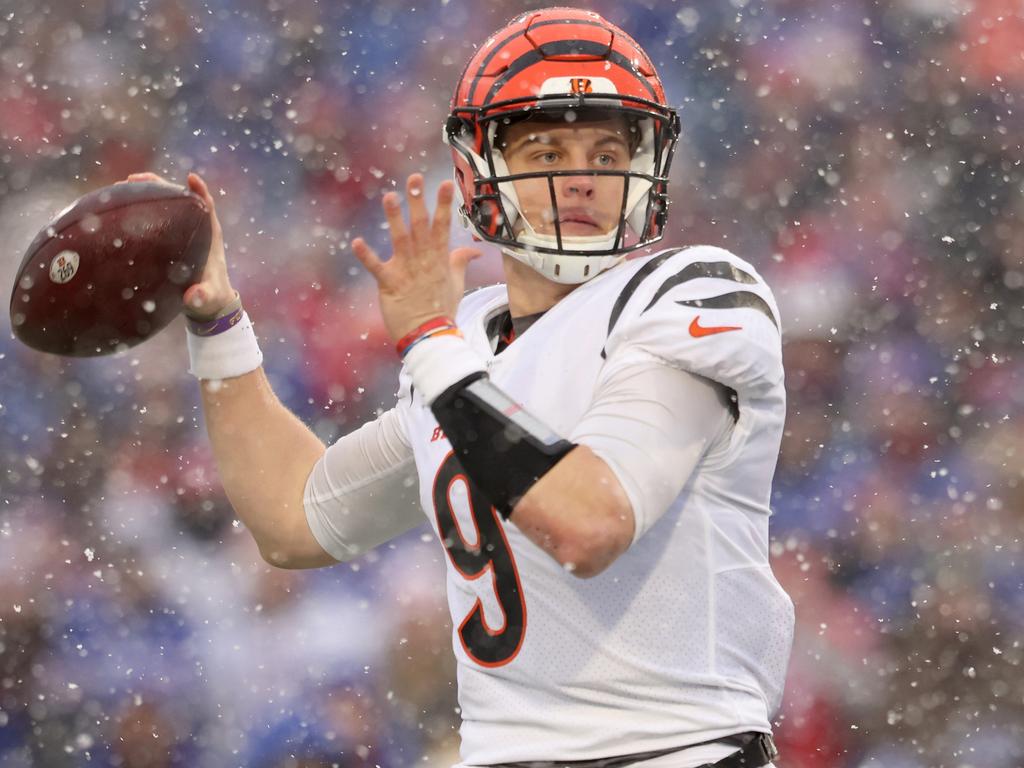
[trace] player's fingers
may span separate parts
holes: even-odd
[[[454,183],[448,179],[440,185],[437,196],[437,206],[431,226],[431,235],[433,246],[443,252],[447,252],[449,241],[452,203],[454,198]]]
[[[426,204],[424,193],[424,180],[420,173],[409,175],[406,186],[408,205],[410,213],[410,230],[413,243],[420,248],[429,246],[429,236],[430,219]]]
[[[205,182],[199,174],[194,172],[189,172],[187,179],[189,189],[203,199],[212,210],[213,205],[213,199]]]
[[[130,174],[127,178],[126,181],[150,181],[173,185],[173,183],[167,179],[152,172],[142,172]]]
[[[394,192],[388,192],[381,201],[390,232],[394,256],[403,259],[411,253],[411,239],[409,231],[403,218],[399,195]]]
[[[383,264],[373,249],[361,238],[357,238],[351,242],[353,251],[356,257],[368,272],[376,278],[379,278]]]
[[[200,175],[193,172],[188,175],[188,188],[203,199],[210,213],[212,230],[215,239],[222,237],[222,231],[216,211],[215,203],[207,185]]]

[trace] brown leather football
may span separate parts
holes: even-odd
[[[88,193],[62,212],[34,238],[18,270],[10,304],[11,326],[17,338],[37,350],[61,355],[82,357],[108,354],[136,345],[163,329],[181,310],[183,292],[201,276],[211,244],[211,220],[203,199],[185,188],[154,182],[132,181],[117,184]]]

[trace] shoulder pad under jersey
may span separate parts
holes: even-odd
[[[663,360],[668,364],[701,375],[735,389],[741,397],[762,394],[783,382],[779,312],[772,291],[751,264],[724,249],[709,245],[664,251],[645,260],[628,279],[614,303],[609,318],[604,354],[610,361],[638,350]]]
[[[498,297],[507,297],[507,290],[505,284],[495,284],[472,289],[465,293],[458,307],[455,320],[458,325],[462,326],[470,324],[474,318]]]

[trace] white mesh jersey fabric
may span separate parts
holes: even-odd
[[[421,502],[436,531],[450,515],[456,526],[446,528],[449,546],[485,547],[467,560],[448,559],[448,585],[462,714],[462,758],[466,766],[533,760],[584,760],[696,744],[746,731],[770,731],[770,719],[779,703],[792,636],[793,606],[773,576],[768,561],[769,498],[785,413],[778,311],[768,287],[750,264],[722,249],[701,246],[628,261],[573,291],[500,354],[494,355],[485,331],[488,320],[507,308],[504,286],[484,288],[464,298],[457,321],[467,338],[487,359],[491,380],[560,434],[570,435],[588,411],[603,380],[642,357],[703,376],[735,390],[740,416],[725,445],[706,453],[671,504],[612,566],[592,580],[569,574],[515,528],[473,505],[464,479],[451,469],[450,447],[428,409],[415,397],[402,413],[419,474]],[[469,645],[459,629],[481,619],[485,630]],[[509,625],[522,608],[522,627]]]

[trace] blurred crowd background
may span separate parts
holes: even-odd
[[[681,115],[684,135],[672,172],[674,194],[666,245],[721,244],[753,262],[773,285],[783,313],[790,411],[775,484],[772,550],[776,572],[797,605],[797,636],[777,732],[782,768],[1010,768],[1024,764],[1023,586],[1024,434],[1024,11],[1019,0],[722,0],[586,0],[648,48]],[[148,343],[116,357],[75,361],[38,354],[13,340],[6,311],[0,319],[0,768],[79,766],[313,768],[325,766],[448,766],[455,761],[458,716],[443,578],[443,551],[426,528],[352,563],[312,572],[277,571],[264,564],[219,489],[179,321]],[[531,2],[255,0],[0,1],[0,284],[10,287],[25,246],[52,215],[85,192],[147,169],[181,182],[190,169],[203,173],[217,197],[232,273],[262,340],[268,373],[280,398],[329,442],[392,404],[397,364],[379,319],[373,285],[350,254],[349,239],[360,234],[387,251],[379,198],[413,171],[424,171],[431,189],[451,172],[440,138],[450,92],[474,46]],[[473,267],[472,284],[499,280],[497,255]]]

